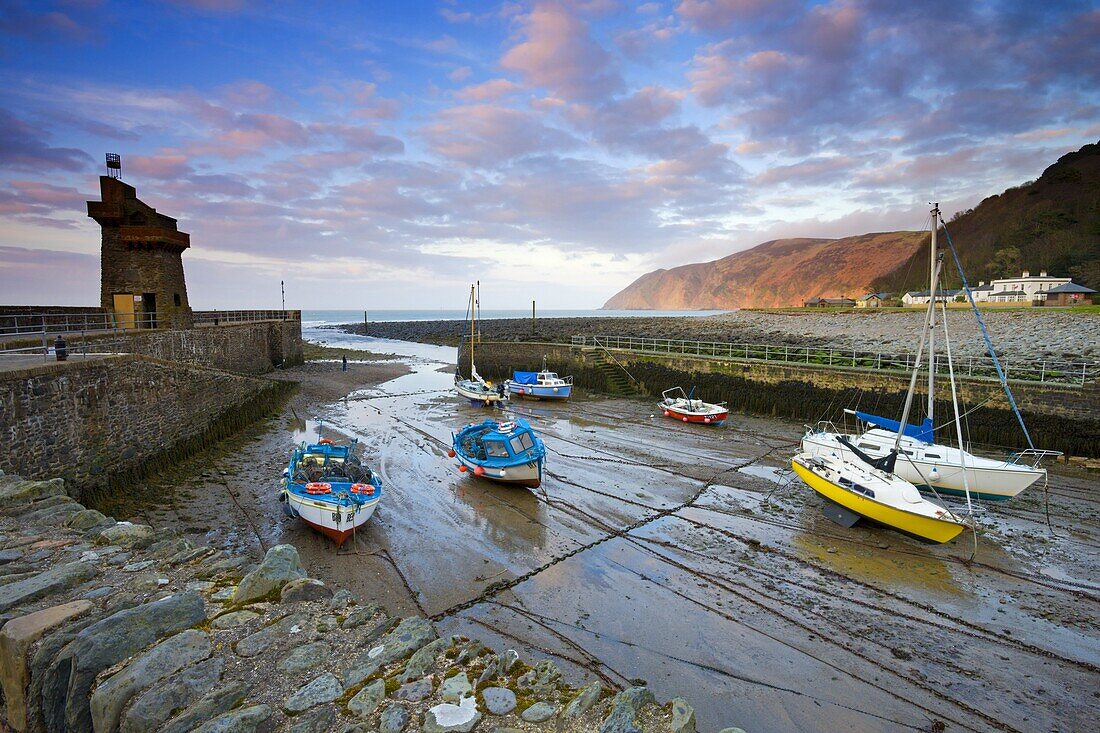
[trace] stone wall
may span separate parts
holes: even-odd
[[[0,372],[0,439],[5,447],[0,453],[0,470],[32,477],[59,476],[78,483],[92,493],[139,478],[147,471],[180,458],[227,435],[269,412],[294,385],[195,366],[130,355],[39,365],[25,370]]]
[[[0,475],[0,730],[22,733],[68,732],[249,733],[366,733],[370,731],[444,733],[519,729],[533,733],[661,731],[695,733],[695,711],[680,697],[661,707],[645,686],[616,691],[609,677],[580,686],[570,683],[551,660],[524,660],[513,650],[492,651],[478,641],[459,636],[440,636],[429,618],[392,616],[378,599],[358,599],[308,576],[293,545],[273,546],[259,564],[227,548],[196,545],[166,529],[118,522],[73,500],[74,489],[61,480],[31,481]]]
[[[132,332],[122,337],[119,351],[146,355],[166,360],[248,374],[262,374],[277,368],[299,365],[304,362],[300,321],[285,320],[248,323],[184,329]]]
[[[615,356],[639,383],[641,391],[653,397],[671,386],[697,387],[697,395],[710,402],[724,401],[736,411],[816,422],[820,420],[843,421],[843,408],[858,409],[889,416],[900,415],[910,378],[904,374],[687,357],[637,356],[615,352]],[[1023,382],[1011,385],[1036,447],[1062,451],[1069,456],[1100,457],[1100,385],[1093,383],[1083,388]],[[488,342],[477,345],[477,370],[488,379],[507,379],[513,370],[539,368],[545,355],[548,367],[562,375],[573,375],[577,386],[602,392],[607,387],[606,376],[596,365],[601,357],[559,344]],[[968,411],[966,437],[974,442],[1019,449],[1028,447],[999,383],[975,380],[958,380],[959,401]],[[942,378],[937,383],[936,410],[943,422],[953,416],[949,382]],[[460,365],[469,359],[464,346],[457,357]]]

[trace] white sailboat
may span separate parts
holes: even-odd
[[[986,500],[1004,500],[1012,498],[1040,479],[1046,479],[1047,470],[1039,465],[1043,459],[1060,453],[1032,448],[1016,453],[1004,460],[976,456],[964,449],[959,429],[959,447],[953,447],[934,441],[934,425],[936,296],[942,262],[937,253],[937,231],[942,220],[938,206],[932,208],[930,301],[921,344],[922,349],[926,339],[929,346],[927,416],[920,425],[907,424],[906,417],[899,421],[857,411],[850,411],[865,428],[860,434],[844,434],[828,423],[809,429],[802,439],[802,452],[811,455],[839,455],[850,461],[856,458],[853,446],[876,459],[895,449],[900,452],[893,473],[921,488],[957,495],[973,495]],[[907,417],[920,363],[919,351],[906,405]],[[947,345],[946,306],[943,304],[943,326]],[[1005,381],[1004,386],[1011,402],[1011,394]],[[955,394],[953,372],[951,394]],[[986,339],[991,355],[996,357]]]
[[[508,397],[503,384],[495,386],[485,380],[478,374],[474,361],[474,354],[476,338],[476,319],[478,304],[475,285],[471,285],[470,305],[471,327],[469,347],[470,355],[470,379],[463,379],[456,368],[454,386],[459,395],[468,399],[473,403],[480,403],[487,407],[506,401]]]

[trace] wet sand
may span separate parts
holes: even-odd
[[[1094,472],[1052,474],[1049,496],[1053,533],[1047,529],[1041,491],[1036,488],[1010,504],[984,508],[975,561],[969,533],[947,546],[928,546],[879,527],[841,528],[822,518],[818,499],[786,470],[802,426],[773,419],[734,414],[725,427],[685,426],[660,417],[648,400],[579,395],[571,404],[516,402],[506,412],[529,419],[548,445],[547,479],[539,490],[510,488],[458,473],[446,452],[452,430],[491,414],[462,402],[450,393],[449,350],[411,360],[363,365],[342,376],[337,362],[305,366],[302,390],[279,418],[181,472],[172,508],[146,509],[156,524],[174,523],[208,541],[237,543],[258,553],[276,542],[294,542],[312,573],[384,602],[395,612],[435,615],[440,633],[465,633],[621,687],[642,676],[661,700],[684,694],[696,708],[701,731],[735,724],[751,731],[845,730],[862,731],[929,730],[939,720],[950,730],[1085,730],[1100,716],[1100,577],[1100,485]],[[316,417],[365,446],[364,457],[380,474],[388,493],[375,516],[339,554],[323,538],[283,515],[275,496],[286,453],[305,433],[299,419]],[[507,587],[484,593],[501,580]]]

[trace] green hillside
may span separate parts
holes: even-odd
[[[1055,276],[1069,276],[1079,283],[1100,291],[1100,143],[1088,145],[1064,156],[1044,171],[1040,178],[986,199],[973,209],[957,214],[947,225],[971,284],[976,285],[978,281],[1019,275],[1025,268],[1035,274],[1044,270]],[[894,292],[927,288],[928,245],[926,244],[892,273],[874,280],[875,290]],[[954,266],[946,262],[947,283],[958,282]]]

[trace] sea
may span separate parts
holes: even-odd
[[[451,320],[465,320],[469,318],[468,310],[427,310],[302,310],[303,326],[314,326],[351,323],[360,323],[364,321],[383,322]],[[702,310],[698,311],[680,310],[548,310],[536,310],[536,318],[649,317],[669,316],[674,317],[697,317],[717,315],[729,312],[722,310]],[[531,311],[522,309],[506,310],[480,310],[479,318],[485,320],[521,318],[531,318]]]

